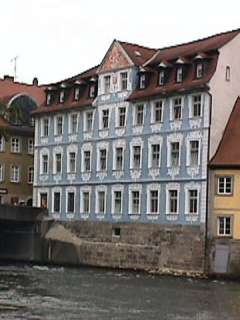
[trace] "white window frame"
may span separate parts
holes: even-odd
[[[75,174],[76,172],[77,156],[77,154],[75,150],[68,150],[67,155],[67,172],[70,174]],[[71,154],[75,154],[75,158],[74,169],[72,172],[71,168],[71,160],[70,156]]]
[[[181,156],[182,142],[183,136],[181,135],[175,136],[177,135],[173,134],[167,137],[167,166],[168,168],[172,168],[171,163],[171,143],[178,142],[179,142],[179,158],[178,167],[180,167],[181,163]]]
[[[221,196],[228,195],[226,196],[233,195],[234,184],[234,180],[233,176],[229,175],[221,175],[217,176],[217,195]],[[226,192],[226,180],[227,178],[231,178],[231,192]],[[219,190],[220,178],[224,179],[224,192],[219,192]]]
[[[145,89],[146,87],[146,82],[147,78],[145,73],[141,73],[139,77],[139,89]]]
[[[97,144],[97,171],[100,172],[106,172],[108,169],[108,157],[109,153],[108,155],[109,144],[106,142],[102,142]],[[106,169],[104,170],[103,171],[100,167],[100,151],[102,150],[106,150]]]
[[[74,135],[78,133],[79,121],[79,114],[76,112],[72,112],[74,113],[70,113],[68,116],[68,133],[70,134],[74,134]],[[73,132],[73,120],[72,122],[73,116],[76,116],[77,117],[76,132]]]
[[[189,118],[192,119],[198,119],[202,117],[203,111],[204,95],[200,93],[196,94],[194,94],[189,97],[189,108],[190,106],[189,111]],[[201,98],[200,111],[200,115],[198,116],[194,116],[194,98],[200,96]]]
[[[79,100],[80,96],[80,87],[78,86],[76,86],[74,90],[74,100],[77,101]]]
[[[30,166],[29,168],[28,166],[27,176],[27,180],[28,184],[33,184],[34,180],[34,166]],[[29,180],[31,168],[32,170],[31,176],[32,178],[33,179]]]
[[[129,78],[129,74],[128,71],[121,71],[120,74],[120,91],[127,91],[128,89]],[[125,80],[126,82],[126,88],[123,88],[123,79],[122,75],[124,74],[128,75],[127,76]]]
[[[61,89],[60,93],[59,94],[59,102],[62,103],[64,102],[65,98],[65,89]]]
[[[138,184],[133,184],[135,185],[130,185],[129,188],[129,215],[141,215],[141,209],[142,205],[141,207],[142,195],[142,185]],[[132,204],[133,199],[132,198],[132,192],[134,191],[138,191],[139,193],[139,212],[137,213],[133,213]]]
[[[107,206],[107,187],[102,185],[101,186],[97,186],[95,190],[95,197],[96,201],[95,205],[96,215],[105,215],[107,211],[106,204]],[[104,212],[99,212],[99,192],[104,192]]]
[[[63,171],[63,157],[64,153],[63,152],[63,148],[61,147],[55,147],[53,150],[53,174],[61,175]],[[57,154],[61,154],[61,172],[57,172],[57,168],[56,157]]]
[[[161,159],[162,141],[162,137],[158,135],[153,135],[155,136],[151,136],[148,140],[148,168],[151,169],[156,169],[160,168],[161,164]],[[158,144],[160,148],[159,149],[159,163],[157,167],[153,167],[152,156],[152,145],[155,145]]]
[[[126,126],[127,110],[126,106],[119,106],[117,109],[117,127],[120,128],[125,128]],[[120,125],[120,109],[121,109],[124,108],[125,110],[125,118],[124,125]]]
[[[160,214],[160,191],[161,189],[160,184],[154,183],[156,184],[153,184],[147,185],[147,214],[153,215],[157,215]],[[151,191],[158,191],[158,211],[156,212],[151,212]]]
[[[171,104],[170,113],[170,121],[181,121],[183,119],[183,115],[184,107],[185,97],[183,96],[176,96],[172,98],[170,104]],[[181,99],[181,117],[179,119],[175,119],[174,116],[174,112],[175,100],[178,100],[176,99]]]
[[[182,66],[178,66],[176,72],[176,82],[178,83],[182,83],[183,81],[183,68]]]
[[[3,182],[5,177],[5,165],[1,163],[0,166],[0,182]]]
[[[34,153],[34,139],[32,138],[28,138],[28,154],[29,154],[33,155]]]
[[[125,153],[126,145],[126,141],[124,140],[115,140],[113,143],[113,170],[118,171],[119,171],[117,168],[116,164],[117,158],[116,150],[117,148],[121,148],[123,149],[122,166],[122,170],[119,170],[122,171],[124,170]]]
[[[81,165],[81,172],[84,173],[91,173],[92,167],[92,147],[93,147],[91,143],[85,143],[87,144],[83,144],[81,152],[81,160],[82,158]],[[85,170],[85,160],[84,155],[85,151],[89,151],[90,153],[90,170],[88,171]]]
[[[21,153],[21,137],[16,136],[12,136],[14,137],[11,137],[11,153]],[[15,140],[15,142],[13,145],[13,141]]]
[[[185,192],[185,214],[188,215],[192,215],[196,216],[200,214],[200,205],[201,189],[201,185],[200,185],[196,183],[189,183],[184,186]],[[189,191],[191,191],[192,190],[197,190],[197,213],[190,213],[190,198]]]
[[[110,108],[101,108],[103,109],[99,110],[100,120],[99,118],[100,122],[100,129],[103,130],[109,130],[110,122]],[[104,111],[108,111],[108,126],[106,127],[104,127],[103,123],[104,123],[103,119],[103,115]]]
[[[62,136],[64,132],[64,116],[60,114],[59,114],[55,116],[54,117],[54,135],[57,136]],[[58,132],[58,118],[62,117],[60,118],[62,118],[62,129],[61,131],[63,132],[59,133]]]
[[[93,131],[94,114],[94,111],[90,110],[88,110],[84,112],[84,132],[88,132],[88,133]],[[90,112],[92,115],[92,123],[91,128],[89,131],[87,128],[87,116]]]
[[[233,216],[225,215],[219,215],[217,218],[217,235],[220,237],[232,237],[233,233]],[[226,218],[230,218],[230,234],[227,234],[226,231]],[[220,219],[224,219],[225,220],[224,225],[224,232],[222,235],[220,232]]]
[[[66,189],[66,208],[65,206],[66,211],[66,215],[68,215],[75,214],[76,212],[76,188],[74,187],[69,187],[67,188]],[[74,208],[73,212],[68,212],[68,194],[70,193],[74,193]]]
[[[41,175],[45,175],[49,174],[49,149],[44,148],[44,150],[43,148],[40,152],[40,173]],[[43,172],[43,156],[46,155],[48,157],[47,168],[47,172]]]
[[[177,184],[175,184],[169,183],[171,184],[167,184],[166,189],[166,215],[179,215],[180,205],[180,185],[176,183]],[[170,210],[170,191],[174,191],[172,190],[177,190],[177,212],[175,213],[171,213]]]
[[[10,167],[10,182],[13,183],[19,183],[20,181],[20,167],[14,164],[11,164]],[[16,168],[16,172],[15,170]]]
[[[45,118],[41,119],[41,137],[48,137],[49,135],[49,126],[50,118],[48,117],[43,117]],[[45,131],[45,127],[46,129],[45,125],[45,121],[46,121],[48,122],[47,129],[48,127],[47,132],[48,130],[47,134],[48,133],[46,136]]]
[[[0,152],[4,152],[5,150],[5,139],[3,135],[0,137]]]
[[[151,103],[151,124],[155,124],[162,123],[163,121],[164,104],[164,100],[163,99],[159,99],[154,101]],[[156,103],[161,103],[161,119],[160,121],[156,121],[155,113]]]
[[[89,186],[85,186],[80,188],[80,213],[83,214],[87,214],[89,215],[91,211],[91,201],[92,195],[91,197],[92,192],[92,188]],[[89,193],[89,212],[85,212],[84,209],[84,199],[83,194],[85,193]]]
[[[61,213],[62,205],[62,200],[61,202],[62,196],[62,189],[60,188],[56,188],[56,187],[52,189],[52,213],[55,214],[59,214]],[[56,193],[60,193],[60,200],[59,207],[59,211],[55,211],[54,208],[54,194]]]
[[[196,65],[196,79],[201,79],[203,77],[203,73],[204,69],[203,62],[198,62]]]
[[[133,110],[133,126],[138,127],[142,127],[144,126],[145,114],[145,104],[143,103],[137,103],[139,104],[135,104]],[[141,106],[139,105],[143,106],[143,120],[142,124],[137,124],[137,110],[138,106]]]
[[[124,186],[122,185],[114,185],[112,188],[112,201],[111,206],[112,210],[111,210],[113,215],[122,215],[123,211],[123,202]],[[115,192],[121,192],[121,212],[116,212],[115,203]]]
[[[198,157],[197,166],[195,167],[199,167],[200,166],[201,152],[201,138],[197,138],[191,137],[193,138],[187,138],[186,145],[187,145],[187,149],[186,166],[190,167],[188,166],[191,166],[192,168],[191,161],[191,142],[196,141],[198,141],[198,147],[199,145],[198,152]]]
[[[133,170],[140,170],[142,169],[143,147],[143,143],[133,143],[131,144],[130,155],[130,169]],[[134,147],[140,147],[140,163],[139,168],[134,168]]]
[[[103,93],[106,94],[112,93],[111,92],[111,74],[105,74],[103,77]],[[107,90],[106,81],[107,77],[109,80],[109,86]]]

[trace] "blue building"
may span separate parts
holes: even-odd
[[[162,224],[205,225],[208,199],[207,192],[207,165],[210,158],[215,153],[234,101],[239,94],[240,66],[238,51],[240,47],[239,30],[212,36],[198,41],[162,49],[151,49],[137,45],[114,40],[101,63],[97,66],[72,78],[49,85],[46,90],[46,102],[35,111],[35,150],[34,205],[47,207],[54,218],[62,220],[82,220],[116,222],[149,222]]]

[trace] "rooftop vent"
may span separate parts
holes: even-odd
[[[14,82],[14,76],[4,75],[4,80],[6,80]]]
[[[141,56],[141,53],[139,51],[135,51],[135,55],[137,56]]]
[[[32,82],[33,86],[38,86],[38,78],[36,77],[34,77]]]

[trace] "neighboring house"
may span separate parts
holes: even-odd
[[[240,251],[240,146],[240,98],[238,96],[224,132],[223,136],[216,153],[210,163],[209,186],[209,199],[208,222],[208,230],[209,246],[211,254],[210,257],[210,271],[221,273],[229,272],[240,273],[239,255]]]
[[[61,220],[76,219],[115,222],[151,222],[163,225],[190,225],[205,228],[207,196],[207,166],[209,160],[215,152],[220,140],[234,101],[239,94],[240,72],[240,37],[238,30],[220,34],[185,44],[157,50],[115,40],[112,44],[99,66],[69,79],[47,86],[45,103],[34,111],[36,121],[35,132],[35,161],[34,204],[40,206],[47,206],[54,217]]]
[[[33,159],[34,151],[34,123],[31,115],[31,111],[41,104],[45,98],[43,89],[37,85],[36,80],[34,85],[30,85],[19,83],[14,81],[13,77],[5,76],[4,79],[0,79],[0,96],[1,110],[2,114],[0,118],[0,203],[3,204],[9,203],[10,204],[32,205],[32,199],[34,168],[34,163]],[[20,111],[16,113],[10,111],[14,109]]]

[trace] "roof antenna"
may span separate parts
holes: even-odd
[[[10,62],[14,63],[14,77],[16,81],[17,78],[17,59],[20,57],[16,56],[10,60],[12,61]]]

